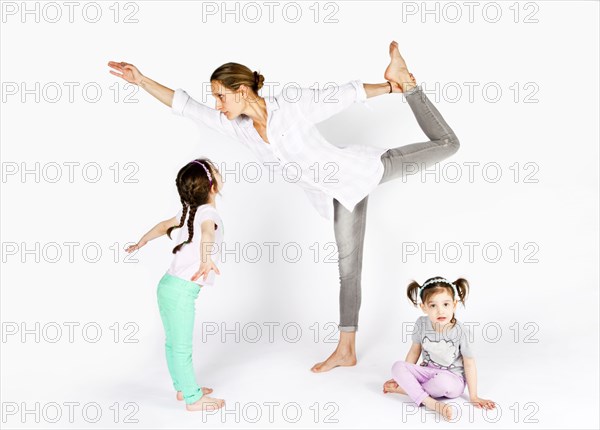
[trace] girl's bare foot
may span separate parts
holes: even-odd
[[[202,387],[201,389],[204,396],[213,392],[213,390],[214,389],[210,388]],[[177,400],[182,401],[183,399],[183,393],[180,391],[178,391],[176,396]]]
[[[405,61],[401,55],[398,48],[398,43],[395,41],[391,41],[389,48],[389,52],[391,59],[390,63],[384,73],[384,78],[389,81],[397,83],[402,92],[406,92],[415,87],[416,85],[416,81],[412,75],[408,70]]]
[[[384,383],[383,390],[384,393],[391,393],[406,394],[406,393],[398,384],[394,379],[390,379]]]
[[[194,403],[185,405],[188,411],[193,411],[208,410],[208,411],[220,409],[224,406],[225,402],[223,399],[212,398],[205,395],[203,395],[199,400]]]
[[[441,402],[437,401],[431,397],[427,397],[423,402],[428,409],[433,410],[439,413],[445,420],[450,421],[452,418],[453,413],[451,405]]]

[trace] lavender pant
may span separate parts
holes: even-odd
[[[434,398],[439,397],[455,398],[460,396],[464,391],[466,384],[464,378],[448,370],[440,369],[433,366],[422,366],[401,361],[396,361],[392,367],[392,377],[398,384],[417,405],[421,405],[424,399],[429,396]]]

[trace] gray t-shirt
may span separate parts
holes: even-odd
[[[423,365],[429,364],[447,370],[464,377],[464,373],[463,356],[468,357],[473,357],[473,350],[469,329],[457,320],[453,327],[445,329],[442,333],[435,331],[428,316],[420,316],[416,322],[414,330],[412,334],[412,342],[421,344],[422,348]]]

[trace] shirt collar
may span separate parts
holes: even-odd
[[[272,112],[277,111],[280,107],[276,97],[272,96],[267,96],[269,97],[264,97],[267,111],[268,118],[267,120],[269,123],[271,116]],[[243,115],[243,124],[246,128],[253,127],[253,122],[250,117]]]

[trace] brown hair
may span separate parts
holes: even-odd
[[[221,82],[226,88],[237,91],[242,84],[250,88],[258,95],[258,91],[262,88],[264,80],[264,76],[258,72],[254,71],[239,63],[230,62],[222,65],[215,70],[210,77],[210,81],[216,80]]]
[[[463,278],[459,278],[451,283],[456,286],[458,297],[455,297],[454,290],[442,277],[437,276],[432,278],[427,279],[423,285],[428,284],[421,292],[421,300],[424,304],[432,296],[445,291],[451,296],[453,300],[459,300],[464,306],[469,289],[469,284],[467,280]],[[419,292],[421,287],[414,279],[407,287],[407,296],[414,306],[418,305]],[[454,314],[450,323],[455,323],[456,321]]]
[[[166,233],[171,239],[171,232],[176,228],[182,228],[189,209],[189,218],[187,223],[188,231],[188,239],[176,246],[173,250],[173,254],[177,253],[185,244],[191,243],[194,233],[193,225],[196,212],[198,207],[208,202],[209,193],[212,186],[217,186],[215,175],[217,169],[209,159],[205,158],[200,158],[192,161],[180,169],[177,175],[176,184],[183,208],[180,224],[169,228]],[[209,179],[204,166],[211,173],[212,183]]]

